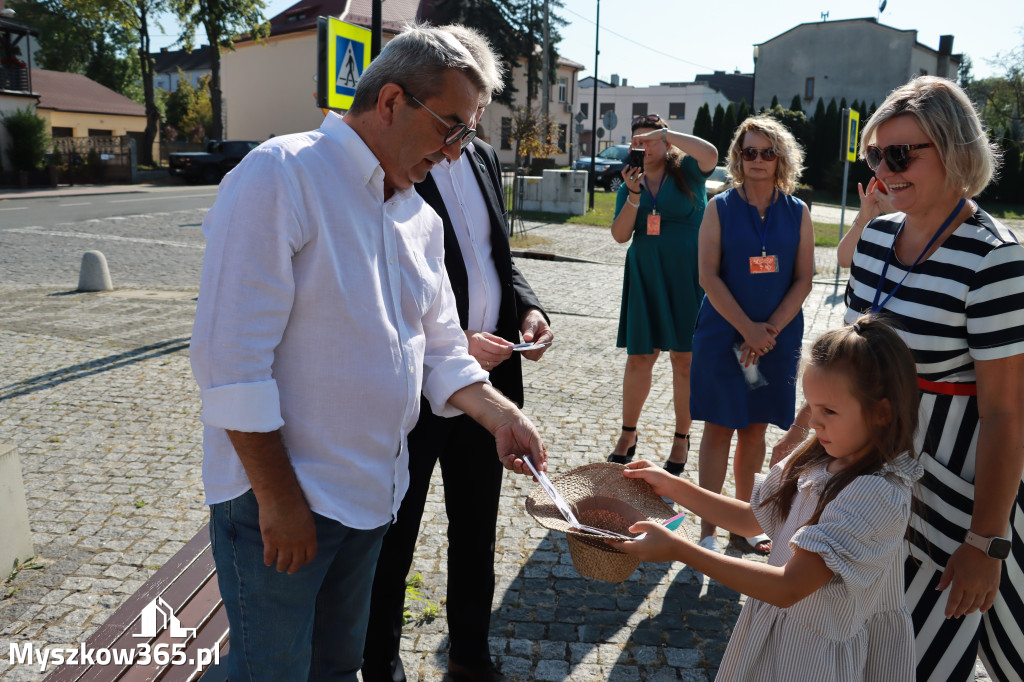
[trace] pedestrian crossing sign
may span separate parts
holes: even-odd
[[[363,72],[370,62],[370,50],[371,30],[329,17],[318,17],[318,52],[317,105],[321,108],[346,111],[351,107],[356,86]]]

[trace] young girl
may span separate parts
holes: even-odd
[[[804,393],[810,407],[812,435],[789,457],[758,477],[749,503],[712,493],[644,461],[629,464],[625,476],[647,480],[657,494],[672,498],[693,512],[745,537],[765,531],[774,541],[768,565],[726,556],[699,547],[650,522],[636,523],[630,531],[648,533],[643,540],[617,543],[616,547],[650,561],[678,560],[732,588],[748,595],[719,669],[717,680],[913,680],[915,663],[912,621],[904,601],[903,544],[911,509],[911,485],[923,472],[913,453],[913,435],[917,424],[918,393],[913,356],[897,334],[885,324],[865,315],[852,326],[827,332],[813,344],[803,374]]]

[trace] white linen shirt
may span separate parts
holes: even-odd
[[[443,232],[440,219],[411,188],[397,191],[385,202],[382,168],[366,144],[338,115],[330,113],[319,130],[275,138],[249,153],[221,184],[216,202],[203,221],[207,243],[191,349],[192,370],[201,390],[204,437],[203,475],[207,505],[230,500],[252,487],[225,431],[270,432],[279,429],[300,486],[313,511],[356,529],[376,528],[394,519],[409,483],[406,437],[417,421],[421,391],[441,417],[461,414],[445,402],[456,390],[488,378],[468,351],[444,265]]]
[[[431,172],[449,215],[463,258],[467,274],[468,308],[467,329],[494,333],[497,329],[502,290],[500,278],[493,259],[491,243],[491,222],[483,193],[472,166],[474,158],[471,153],[472,143],[452,164],[446,159],[434,167]]]

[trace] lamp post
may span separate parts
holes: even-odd
[[[753,62],[754,66],[753,73],[753,89],[751,107],[752,112],[755,116],[757,114],[756,99],[756,66],[759,54],[759,45],[753,45]]]
[[[598,76],[599,30],[600,0],[596,0],[597,2],[595,45],[595,56],[593,81],[592,120],[591,153],[589,199],[589,208],[593,211],[595,204],[595,199],[597,139]]]

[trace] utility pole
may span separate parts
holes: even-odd
[[[550,80],[549,76],[550,68],[550,55],[549,4],[549,0],[544,0],[543,34],[542,77],[542,112],[546,126],[548,122],[550,93]]]
[[[371,60],[376,58],[380,53],[382,46],[382,4],[383,0],[372,0],[371,17]]]
[[[595,56],[593,80],[592,124],[591,149],[591,160],[589,176],[589,208],[593,211],[595,204],[595,188],[596,170],[597,138],[598,78],[598,59],[600,0],[597,0],[595,47]]]

